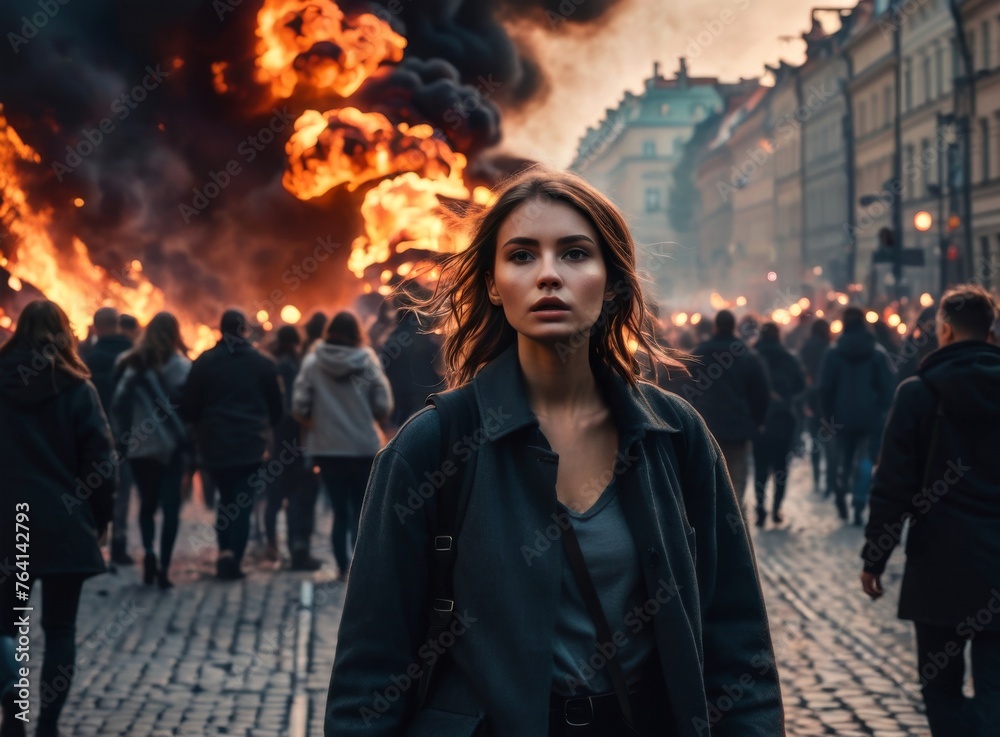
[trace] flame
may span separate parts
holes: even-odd
[[[395,126],[384,116],[378,113],[364,113],[354,107],[322,113],[312,109],[304,112],[295,123],[295,131],[286,145],[289,162],[283,181],[285,188],[299,198],[305,200],[320,196],[338,186],[346,185],[349,192],[368,182],[406,172],[417,172],[430,179],[450,179],[460,183],[467,159],[463,154],[452,151],[445,142],[434,136],[434,129],[428,125],[409,126],[405,122]]]
[[[289,98],[300,83],[321,90],[329,89],[343,97],[352,95],[383,61],[397,62],[402,59],[406,39],[393,31],[387,23],[369,12],[347,17],[333,0],[266,0],[257,15],[257,82],[270,86],[273,95],[278,98]]]
[[[68,315],[78,337],[84,338],[94,312],[101,306],[110,305],[135,316],[144,323],[157,312],[164,309],[165,301],[163,293],[141,274],[131,272],[129,285],[116,280],[91,260],[87,246],[78,237],[72,237],[70,253],[58,250],[49,233],[53,217],[51,209],[36,210],[29,204],[17,171],[19,162],[39,163],[41,157],[22,140],[7,120],[0,104],[0,221],[12,237],[14,245],[0,260],[0,264],[9,271],[8,285],[17,292],[25,281],[30,283],[49,299],[59,304]],[[199,328],[188,324],[185,328],[185,338],[197,351],[207,347]]]

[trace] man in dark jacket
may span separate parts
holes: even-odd
[[[92,375],[91,380],[97,390],[105,415],[111,419],[110,407],[112,395],[120,375],[115,368],[117,359],[133,346],[133,342],[119,331],[119,314],[114,307],[102,307],[95,312],[93,319],[93,332],[97,339],[83,358]],[[114,515],[112,527],[111,552],[112,562],[118,565],[132,565],[134,561],[127,551],[127,525],[129,504],[133,482],[130,468],[124,458],[119,467],[120,484],[115,499]],[[114,434],[119,434],[126,428],[119,428]]]
[[[1000,348],[985,342],[997,310],[990,294],[978,287],[960,286],[942,296],[936,334],[941,348],[924,359],[918,375],[899,385],[890,413],[874,478],[863,558],[862,589],[874,599],[883,594],[880,578],[907,522],[906,563],[900,594],[898,617],[915,622],[919,670],[928,719],[933,736],[995,735],[1000,716],[1000,466],[996,453],[1000,440]],[[968,702],[963,696],[965,643],[971,639],[975,698]]]
[[[245,315],[237,310],[226,310],[221,321],[222,338],[216,345],[197,358],[193,365],[183,392],[180,407],[180,415],[196,426],[201,463],[209,470],[219,489],[216,526],[220,551],[217,563],[217,576],[222,579],[242,578],[240,563],[247,544],[251,515],[257,493],[267,487],[261,471],[272,429],[280,422],[284,412],[282,393],[275,362],[254,349],[247,339],[249,330]],[[289,462],[302,462],[301,455],[295,447],[283,450]]]
[[[690,366],[691,375],[681,393],[700,413],[721,447],[736,494],[742,506],[748,475],[748,459],[750,443],[764,423],[769,401],[770,390],[763,365],[755,353],[741,340],[735,336],[735,319],[733,313],[722,309],[715,318],[715,332],[711,338],[696,347],[692,353],[701,361]]]
[[[892,396],[893,384],[891,363],[887,352],[866,328],[864,313],[858,307],[848,307],[842,316],[843,334],[825,354],[820,372],[819,391],[821,408],[833,434],[832,441],[827,447],[827,489],[833,492],[840,519],[848,519],[846,496],[850,486],[854,511],[854,524],[860,525],[867,500],[868,480],[863,469],[858,475],[858,469],[870,468],[879,431]]]

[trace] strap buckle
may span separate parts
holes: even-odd
[[[567,725],[575,727],[580,727],[587,726],[593,723],[595,718],[595,714],[593,702],[591,697],[567,699],[564,705],[564,719]]]
[[[436,536],[434,539],[434,551],[447,551],[453,549],[453,538],[450,536]]]
[[[434,611],[443,612],[452,612],[454,609],[455,601],[447,599],[435,598],[432,605]]]

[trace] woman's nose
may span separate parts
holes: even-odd
[[[562,285],[562,280],[557,268],[555,259],[548,257],[541,258],[541,264],[537,279],[537,284],[539,288],[554,288]]]

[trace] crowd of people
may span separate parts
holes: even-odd
[[[808,459],[815,493],[830,499],[840,519],[866,526],[862,586],[872,598],[882,595],[879,577],[909,518],[908,563],[900,615],[916,621],[921,654],[949,647],[955,623],[998,581],[1000,478],[985,439],[996,438],[1000,381],[994,299],[985,290],[965,285],[944,295],[937,310],[926,310],[904,343],[870,326],[865,310],[846,305],[836,335],[827,320],[807,314],[787,337],[779,324],[722,310],[696,328],[647,330],[627,227],[611,203],[570,175],[537,174],[512,183],[481,223],[472,249],[451,258],[465,321],[441,342],[413,310],[386,299],[370,326],[350,310],[265,334],[236,308],[221,314],[218,344],[192,358],[175,315],[162,311],[144,325],[105,306],[94,314],[91,339],[79,346],[65,312],[53,301],[33,301],[22,310],[13,336],[0,347],[0,459],[10,502],[37,529],[27,576],[0,581],[4,612],[16,605],[15,583],[42,583],[43,682],[73,670],[76,616],[84,580],[105,571],[104,543],[114,566],[135,565],[127,531],[132,487],[137,491],[143,584],[168,590],[183,504],[196,484],[216,513],[216,578],[238,581],[253,530],[260,525],[265,560],[281,560],[279,519],[284,510],[289,569],[312,572],[323,565],[311,548],[319,491],[325,490],[333,512],[330,547],[339,579],[351,577],[331,690],[327,729],[362,734],[357,716],[386,673],[404,672],[425,618],[426,582],[452,584],[421,556],[434,521],[406,526],[407,514],[431,514],[406,495],[452,461],[438,454],[461,428],[420,409],[445,383],[478,414],[500,405],[514,418],[477,447],[476,506],[469,508],[464,564],[454,571],[454,595],[493,602],[482,626],[455,646],[454,665],[466,678],[441,688],[447,699],[483,698],[497,735],[522,733],[549,713],[550,734],[573,734],[576,687],[592,680],[579,665],[607,625],[602,607],[640,604],[664,555],[682,580],[684,615],[642,634],[589,685],[607,723],[651,735],[663,720],[703,719],[712,694],[752,665],[762,678],[746,704],[725,716],[731,733],[782,734],[781,707],[764,610],[744,524],[732,525],[729,514],[762,528],[787,522],[782,508],[793,458]],[[963,664],[953,658],[947,678],[930,679],[923,689],[934,735],[974,734],[954,726],[1000,722],[988,690],[1000,671],[997,626],[990,621],[972,638],[978,699],[969,707],[962,696]],[[540,562],[530,578],[502,563],[493,581],[494,547],[550,520],[541,499],[566,516],[564,566]],[[0,633],[0,694],[3,698],[3,737],[24,734],[13,718],[10,617]],[[554,649],[556,676],[525,669],[523,658],[505,659],[504,642]],[[944,466],[968,448],[978,462],[932,500],[922,498]],[[647,467],[643,481],[616,466],[607,486],[590,484],[609,458],[634,454]],[[41,705],[38,735],[55,735],[68,688]],[[548,630],[525,629],[525,600],[551,613]],[[694,684],[683,715],[665,712],[665,694]],[[435,552],[450,551],[458,530],[433,537]],[[641,564],[628,536],[649,541]],[[561,341],[583,335],[585,351],[567,350]],[[634,287],[621,293],[608,289],[612,275]],[[440,291],[424,296],[424,307],[444,304]],[[945,497],[934,515],[914,510]],[[944,545],[948,553],[928,563],[928,550]],[[620,337],[640,336],[638,353]],[[486,653],[496,669],[476,670]],[[744,499],[753,482],[753,515]],[[958,580],[966,596],[949,596]]]

